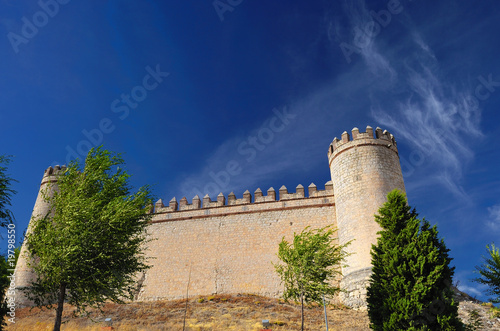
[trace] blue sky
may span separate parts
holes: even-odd
[[[286,186],[292,191],[299,184],[315,183],[321,188],[330,179],[326,150],[334,137],[355,127],[380,126],[394,134],[398,143],[409,203],[439,229],[454,259],[455,278],[468,293],[484,299],[479,285],[469,282],[489,242],[500,244],[500,157],[498,151],[500,95],[500,37],[500,5],[492,0],[480,1],[291,1],[275,3],[240,0],[200,1],[93,1],[61,0],[23,1],[0,0],[0,143],[0,154],[14,155],[9,174],[18,180],[12,206],[19,236],[27,226],[44,169],[83,156],[90,147],[103,143],[106,149],[123,153],[135,187],[153,183],[156,196],[165,200],[209,193],[213,200],[220,191],[241,197],[244,191]],[[225,176],[229,168],[234,175]]]

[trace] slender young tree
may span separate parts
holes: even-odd
[[[120,167],[124,162],[121,156],[98,147],[89,150],[83,170],[77,162],[71,163],[63,175],[58,178],[56,191],[52,197],[45,195],[51,207],[49,215],[32,220],[32,231],[26,235],[25,241],[30,257],[30,264],[37,277],[28,290],[27,296],[39,306],[57,307],[54,330],[60,330],[64,301],[77,307],[77,313],[83,313],[89,307],[101,307],[106,300],[121,303],[128,299],[132,299],[135,293],[135,276],[148,268],[146,257],[142,250],[146,241],[146,228],[151,216],[146,211],[152,200],[149,187],[145,186],[132,194],[128,174]]]
[[[330,227],[326,227],[314,230],[307,227],[299,234],[294,234],[293,243],[288,243],[284,237],[279,245],[278,257],[284,263],[273,265],[280,277],[285,288],[283,296],[286,301],[290,299],[301,302],[301,330],[304,330],[304,303],[308,304],[312,302],[315,302],[321,305],[323,296],[330,298],[340,291],[339,287],[333,285],[332,282],[337,276],[341,276],[341,264],[345,259],[348,254],[344,250],[349,243],[342,245],[338,245],[334,244],[335,238],[333,235],[336,231]]]
[[[11,156],[0,155],[0,227],[7,227],[8,224],[13,222],[13,215],[9,208],[7,207],[11,206],[11,201],[12,195],[16,193],[16,191],[12,189],[12,184],[16,181],[7,174],[8,165],[11,160]]]
[[[387,201],[379,210],[375,219],[382,229],[376,245],[372,246],[372,260],[373,268],[367,295],[368,311],[372,330],[463,330],[463,325],[458,317],[457,304],[453,299],[452,280],[454,268],[449,266],[451,259],[443,240],[438,239],[438,232],[436,226],[431,227],[427,221],[418,219],[416,211],[409,206],[405,197],[401,192],[394,190],[388,194]]]
[[[496,303],[500,303],[500,249],[493,244],[487,245],[486,248],[489,256],[483,256],[484,263],[480,266],[476,266],[476,272],[481,276],[474,279],[475,282],[489,286],[486,294],[494,296],[493,297],[490,302]]]

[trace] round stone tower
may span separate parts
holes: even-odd
[[[353,241],[347,248],[347,252],[352,253],[346,260],[347,266],[342,268],[343,278],[340,286],[347,291],[341,295],[345,305],[353,307],[366,307],[366,290],[371,272],[371,246],[376,243],[377,233],[380,229],[379,225],[375,222],[374,217],[380,207],[386,200],[387,193],[394,189],[405,190],[396,142],[392,134],[379,128],[375,129],[375,136],[372,128],[368,125],[365,132],[359,132],[358,128],[352,129],[352,137],[346,132],[342,133],[341,140],[335,138],[329,147],[328,155],[334,192],[339,241],[341,245],[351,240]]]
[[[45,170],[30,221],[28,226],[27,233],[31,233],[32,221],[35,218],[42,217],[50,213],[50,206],[45,197],[51,197],[57,188],[57,177],[65,171],[66,167],[55,166],[54,168],[50,167]],[[23,243],[16,266],[15,272],[17,293],[16,294],[16,305],[21,307],[26,306],[31,306],[34,304],[28,300],[22,291],[22,289],[29,287],[35,276],[28,264],[26,252],[26,247]]]

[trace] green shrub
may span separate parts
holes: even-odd
[[[492,305],[489,311],[491,319],[492,318],[500,318],[500,308],[496,307],[495,307]]]

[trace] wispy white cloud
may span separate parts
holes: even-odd
[[[458,289],[463,292],[473,297],[478,297],[482,296],[482,292],[478,289],[475,287],[463,284],[459,284]]]
[[[324,155],[311,148],[320,141],[330,142],[336,124],[342,132],[347,129],[340,124],[348,117],[352,119],[371,110],[371,117],[382,126],[396,135],[397,139],[414,146],[408,161],[413,168],[425,169],[426,176],[418,181],[439,182],[450,192],[465,201],[467,196],[460,183],[465,167],[475,157],[470,144],[471,137],[482,137],[479,127],[481,114],[477,101],[468,89],[459,89],[455,83],[444,78],[434,52],[419,32],[414,28],[403,27],[407,30],[402,43],[387,44],[381,43],[376,33],[357,42],[363,45],[353,54],[358,60],[350,63],[348,70],[310,94],[289,102],[286,106],[289,112],[298,115],[282,132],[276,133],[263,150],[259,150],[250,162],[237,150],[240,144],[255,136],[266,123],[230,139],[214,149],[212,155],[200,170],[178,181],[176,191],[191,197],[195,187],[201,195],[208,192],[212,197],[217,194],[216,190],[241,192],[282,173],[289,173],[302,169],[310,169],[313,164],[323,162]],[[345,9],[351,21],[350,31],[334,18],[324,20],[324,26],[329,41],[338,47],[346,35],[360,38],[363,28],[373,18],[362,0],[346,1]],[[215,181],[213,175],[223,171],[231,159],[243,167],[240,175],[231,176],[229,185],[204,188]],[[398,28],[395,14],[390,24],[382,29]],[[303,64],[304,57],[295,62]],[[339,58],[332,58],[331,62],[338,62]],[[269,121],[273,116],[270,109]]]
[[[376,79],[369,92],[372,102],[372,117],[385,127],[389,127],[399,140],[404,140],[413,146],[413,156],[418,162],[410,160],[411,167],[427,167],[432,181],[440,181],[442,185],[455,195],[465,200],[467,195],[460,184],[465,165],[475,157],[470,144],[471,137],[481,137],[480,124],[481,112],[472,88],[458,89],[458,84],[443,77],[439,64],[432,49],[415,27],[406,27],[405,38],[391,44],[382,44],[378,33],[366,34],[367,23],[373,20],[364,1],[352,0],[346,6],[346,12],[350,17],[353,38],[358,38],[358,52],[366,66]],[[391,24],[387,26],[379,29],[391,29]],[[396,27],[401,30],[401,24]],[[391,22],[395,21],[394,14]]]
[[[441,78],[438,73],[437,64],[429,49],[412,66],[407,65],[399,71],[406,81],[406,85],[409,91],[409,95],[405,100],[394,105],[397,111],[391,115],[379,108],[373,107],[372,112],[374,117],[379,119],[382,124],[390,127],[401,137],[410,143],[418,154],[435,167],[435,172],[443,185],[450,191],[461,198],[467,197],[460,185],[460,180],[463,174],[464,166],[473,159],[474,154],[470,145],[471,137],[481,137],[482,135],[479,129],[480,115],[480,110],[475,103],[470,102],[474,96],[468,91],[457,91],[453,83]]]
[[[498,204],[487,208],[489,215],[490,219],[487,221],[487,225],[493,230],[497,231],[500,230],[500,204]]]
[[[476,283],[471,280],[479,275],[470,270],[462,270],[460,271],[456,271],[453,278],[455,283],[453,284],[461,291],[473,297],[480,299],[484,299],[484,291],[486,290],[487,286],[477,283]]]

